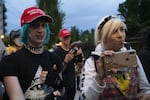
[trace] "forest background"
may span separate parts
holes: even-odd
[[[144,41],[145,35],[146,37],[147,30],[150,30],[150,0],[126,0],[126,1],[118,5],[118,12],[120,13],[116,14],[121,17],[124,21],[126,24],[128,28],[126,41],[130,43],[133,48],[137,50],[137,52],[143,47],[145,43]],[[65,12],[64,12],[60,9],[61,5],[61,2],[57,0],[39,0],[39,8],[44,9],[47,14],[51,15],[54,19],[54,23],[50,24],[51,36],[51,38],[49,42],[46,46],[46,48],[50,49],[55,47],[55,44],[59,42],[59,38],[58,35],[59,31],[62,27],[65,22]],[[91,51],[95,49],[94,40],[94,33],[95,29],[81,30],[79,30],[79,28],[75,26],[71,26],[70,30],[72,35],[71,38],[71,42],[77,41],[81,41],[80,47],[81,46],[85,55],[85,57],[87,57],[89,56]],[[6,36],[3,40],[5,44],[6,45],[10,44],[9,40],[9,36]]]

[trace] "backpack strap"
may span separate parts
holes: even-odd
[[[100,58],[99,57],[98,55],[94,55],[92,54],[91,56],[94,60],[94,65],[97,73],[96,61]]]

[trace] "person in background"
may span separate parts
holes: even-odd
[[[144,39],[145,46],[144,44],[144,46],[138,53],[139,58],[143,66],[144,71],[147,77],[149,84],[150,82],[150,71],[149,73],[150,67],[149,69],[150,65],[150,41],[149,43],[150,35],[150,27],[147,27],[146,30],[143,31],[144,36],[143,40]],[[149,100],[150,98],[150,94],[145,94],[144,98],[147,98],[144,100]],[[140,94],[141,96],[144,94]]]
[[[4,43],[0,37],[0,62],[1,60],[4,56],[8,55],[5,44]]]
[[[90,56],[85,62],[81,75],[81,89],[80,100],[149,100],[150,98],[146,97],[150,91],[150,84],[149,84],[146,76],[145,75],[143,68],[139,59],[137,55],[137,67],[129,66],[122,68],[123,67],[117,68],[113,68],[113,66],[108,70],[106,70],[106,66],[104,64],[104,57],[109,56],[113,56],[115,52],[123,52],[127,51],[126,47],[124,45],[126,34],[126,32],[127,28],[125,24],[121,19],[116,16],[106,16],[100,20],[95,30],[95,43],[97,46],[94,52],[91,54],[96,56],[94,59],[94,56]]]
[[[85,58],[84,60],[84,55],[82,52],[81,54],[76,56],[75,54],[75,63],[74,63],[76,78],[76,86],[78,87],[76,87],[79,92],[80,90],[80,78],[81,70],[83,66],[83,65]],[[82,43],[81,41],[75,41],[71,43],[70,48],[73,48],[71,49],[76,48],[78,48],[76,49],[81,48]],[[78,62],[82,62],[83,63],[78,63]],[[81,49],[81,50],[82,50],[83,49]]]
[[[13,53],[22,48],[23,45],[22,44],[20,41],[20,37],[19,39],[20,35],[20,32],[21,34],[20,29],[17,30],[12,30],[9,35],[9,40],[10,38],[11,45],[10,45],[6,48],[7,50],[8,55],[9,54]]]
[[[74,59],[77,57],[74,57],[82,54],[82,52],[81,48],[71,48],[70,50],[70,46],[71,34],[69,30],[65,28],[61,29],[59,32],[59,37],[61,42],[62,43],[58,45],[54,50],[55,53],[59,55],[64,66],[63,69],[62,73],[63,81],[65,88],[65,93],[63,98],[61,99],[64,100],[74,100],[74,98],[76,91],[76,86],[75,82],[76,84],[75,77],[75,67],[74,65],[76,60]],[[78,64],[82,63],[82,58],[81,61],[77,61],[77,65]]]
[[[143,32],[144,36],[143,41],[144,39],[144,47],[139,51],[138,55],[142,64],[147,77],[150,84],[150,71],[149,73],[150,67],[150,41],[149,43],[150,35],[150,27],[149,27],[144,31]]]
[[[6,91],[3,97],[3,100],[54,100],[56,96],[61,96],[61,91],[63,87],[60,83],[61,83],[61,79],[59,76],[62,69],[62,64],[59,57],[55,54],[51,52],[50,52],[46,49],[44,49],[44,45],[48,43],[50,36],[50,32],[49,28],[48,23],[52,23],[53,21],[52,17],[48,15],[42,10],[36,7],[30,7],[25,9],[21,16],[21,33],[20,37],[22,44],[23,42],[23,47],[19,50],[14,53],[3,58],[0,64],[0,78],[3,81],[6,88]]]
[[[1,63],[1,59],[7,55],[8,55],[6,49],[6,47],[1,38],[0,39],[0,61]],[[0,100],[2,100],[3,94],[5,90],[5,88],[1,80],[0,82]]]

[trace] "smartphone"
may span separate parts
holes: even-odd
[[[124,52],[120,51],[122,52],[115,52],[115,54],[111,56],[105,56],[104,59],[104,65],[107,71],[108,70],[111,68],[115,68],[128,67],[137,67],[137,63],[136,52],[133,48],[132,50],[122,51]]]
[[[77,49],[74,48],[73,50],[73,54],[76,54],[77,53]]]
[[[73,54],[76,54],[77,53],[77,49],[79,48],[76,47],[69,49],[73,51]]]

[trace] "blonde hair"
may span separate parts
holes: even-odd
[[[106,41],[111,35],[112,34],[113,34],[115,30],[119,28],[120,26],[124,28],[126,31],[127,29],[127,28],[125,24],[121,19],[117,17],[113,17],[110,16],[109,15],[110,19],[106,21],[105,19],[108,17],[105,17],[101,20],[99,22],[96,27],[95,32],[94,38],[96,47],[100,42],[102,45],[104,45]],[[100,26],[101,24],[101,28]],[[107,22],[104,22],[105,21]]]

